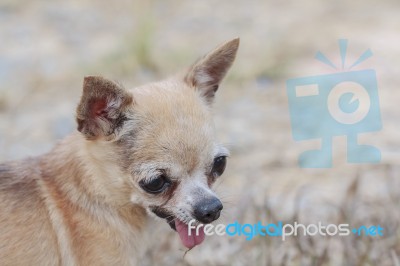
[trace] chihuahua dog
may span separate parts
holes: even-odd
[[[64,139],[47,154],[37,157],[0,164],[0,265],[136,265],[143,242],[142,237],[148,214],[162,218],[177,232],[184,246],[190,249],[204,240],[204,233],[201,229],[197,234],[188,230],[188,222],[194,219],[196,224],[208,224],[219,218],[223,205],[211,188],[215,180],[224,172],[228,151],[216,141],[211,113],[213,99],[221,81],[234,61],[239,44],[239,39],[234,39],[218,47],[195,63],[185,72],[166,80],[127,90],[118,83],[96,76],[84,77],[82,97],[76,111],[77,131]]]

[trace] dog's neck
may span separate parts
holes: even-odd
[[[122,173],[113,161],[118,159],[111,154],[104,154],[108,149],[100,146],[109,144],[95,143],[86,140],[80,133],[73,133],[62,141],[50,152],[42,157],[41,162],[44,180],[46,184],[50,185],[57,193],[66,198],[73,204],[85,209],[91,209],[95,205],[99,207],[121,210],[127,208],[131,210],[136,208],[135,212],[144,212],[142,207],[130,203],[130,192],[126,190],[127,186],[123,184]],[[69,182],[64,181],[69,180]]]

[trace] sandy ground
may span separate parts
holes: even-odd
[[[354,225],[366,225],[381,224],[385,229],[384,237],[293,237],[285,241],[269,237],[258,237],[248,242],[242,237],[209,237],[204,244],[192,250],[183,258],[184,251],[176,234],[163,223],[155,223],[153,235],[149,237],[151,247],[142,265],[396,265],[400,255],[399,205],[400,197],[399,175],[400,171],[399,111],[400,93],[397,86],[400,82],[400,44],[399,1],[319,1],[315,0],[295,1],[152,1],[23,1],[1,0],[0,6],[0,161],[32,156],[46,152],[60,139],[75,130],[74,111],[80,95],[83,76],[97,74],[121,81],[127,87],[134,87],[169,75],[189,65],[198,57],[222,42],[237,36],[241,36],[241,47],[235,64],[220,89],[215,106],[215,120],[221,141],[227,144],[232,153],[227,171],[217,186],[217,191],[223,195],[225,206],[221,222],[229,223],[236,220],[245,223],[284,221],[290,223],[297,221],[308,223],[350,223]],[[374,145],[382,151],[382,162],[376,165],[346,163],[346,137],[334,137],[334,166],[329,169],[301,169],[297,163],[298,153],[319,145],[318,141],[295,142],[292,137],[285,81],[290,78],[333,73],[341,70],[333,70],[313,58],[320,50],[336,64],[341,64],[337,40],[342,38],[349,39],[346,62],[354,62],[366,49],[371,49],[373,56],[354,70],[374,69],[377,75],[383,127],[381,131],[360,135],[360,141]]]

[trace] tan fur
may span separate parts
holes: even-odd
[[[189,221],[189,212],[181,211],[188,209],[193,200],[192,196],[198,189],[203,189],[203,193],[213,193],[209,187],[208,174],[214,157],[219,154],[227,155],[227,151],[215,140],[210,104],[219,83],[234,60],[239,41],[236,39],[221,46],[192,66],[184,76],[180,76],[127,91],[120,85],[100,77],[85,77],[82,99],[77,110],[78,131],[61,141],[50,153],[35,158],[0,164],[0,265],[136,265],[144,243],[142,234],[149,210],[154,206],[165,208],[183,221]],[[147,194],[139,185],[139,181],[153,178],[161,174],[168,175],[176,184],[167,192],[159,195]]]

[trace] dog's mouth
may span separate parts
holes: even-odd
[[[202,243],[205,238],[205,234],[203,228],[205,227],[201,227],[197,230],[194,228],[189,229],[189,226],[184,222],[175,217],[172,213],[160,207],[156,207],[151,209],[154,214],[161,218],[166,220],[170,227],[177,232],[181,240],[182,244],[186,247],[190,249]]]
[[[151,207],[152,212],[158,216],[159,217],[166,220],[166,221],[172,229],[176,231],[175,220],[176,219],[174,215],[168,211],[163,208],[159,207],[153,207],[152,209]]]

